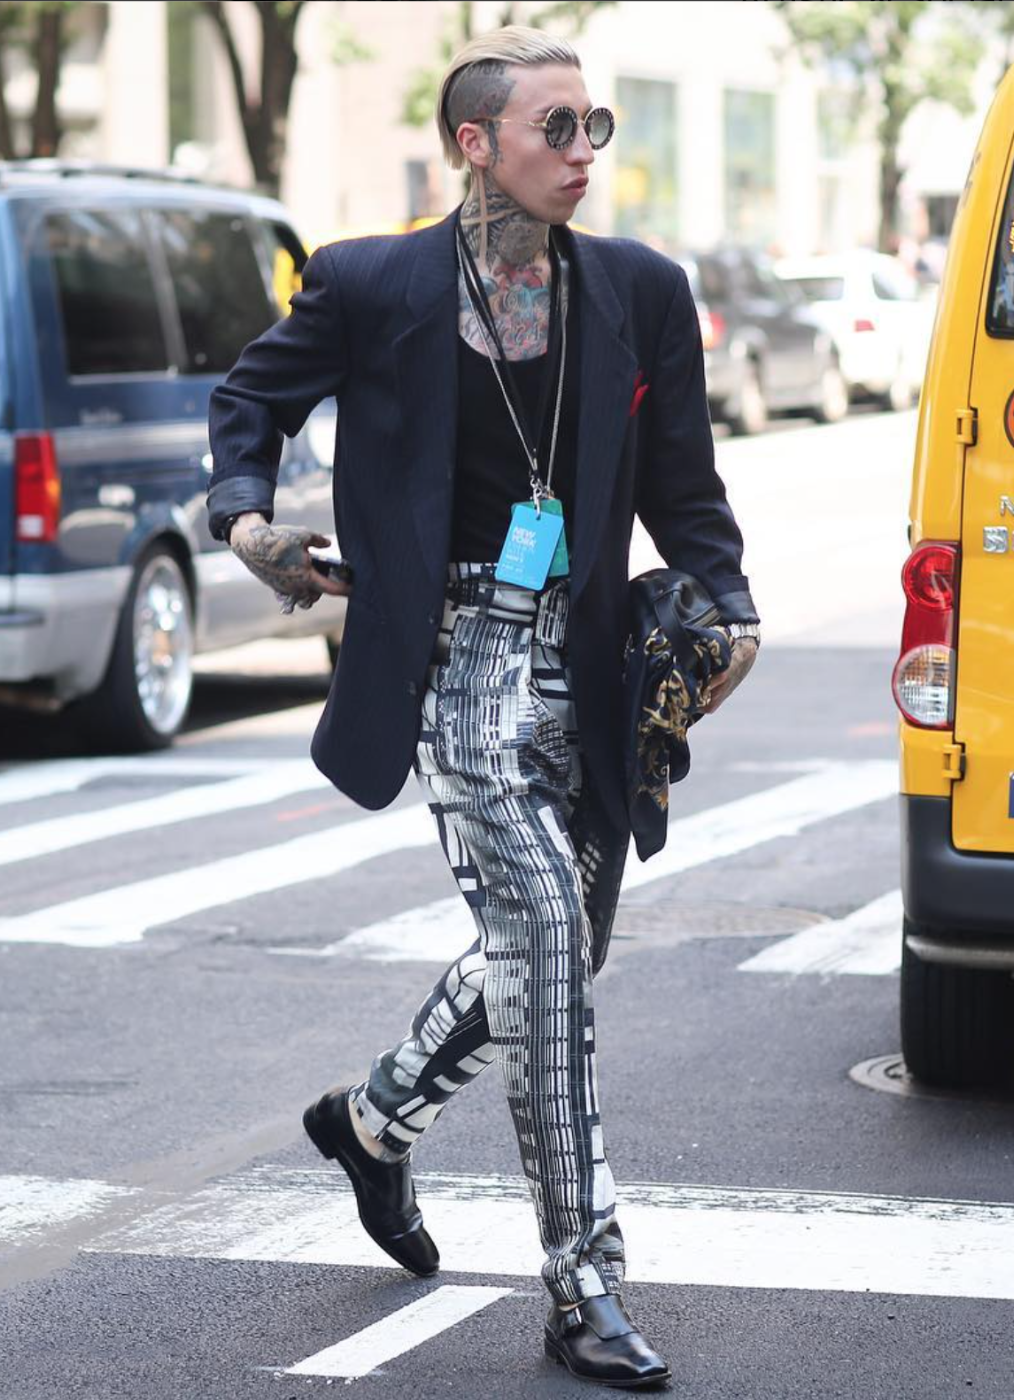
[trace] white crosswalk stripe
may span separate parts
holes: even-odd
[[[367,1375],[385,1363],[404,1354],[512,1292],[510,1288],[479,1286],[445,1285],[338,1343],[309,1357],[287,1370],[286,1374],[352,1378]]]
[[[83,947],[108,947],[138,942],[148,928],[181,919],[194,913],[298,883],[333,875],[388,852],[436,842],[432,820],[425,805],[417,805],[316,832],[281,844],[93,894],[16,917],[0,919],[0,942],[41,942]]]
[[[375,858],[436,842],[435,826],[424,804],[416,803],[230,857],[101,890],[0,919],[0,942],[57,944],[85,948],[110,948],[139,942],[147,930],[226,904],[340,873]],[[206,760],[157,755],[146,759],[71,761],[0,774],[0,805],[80,789],[99,776],[222,777],[224,781],[179,788],[160,796],[28,823],[0,833],[0,866],[139,831],[152,830],[275,801],[293,792],[327,786],[309,761]],[[802,775],[710,809],[671,820],[666,849],[646,863],[629,860],[622,888],[628,891],[780,837],[795,835],[812,825],[892,795],[897,782],[894,762],[827,763],[817,767],[809,760]],[[474,939],[474,924],[464,903],[458,896],[407,909],[323,947],[271,950],[289,955],[449,961]],[[853,944],[859,928],[850,926]],[[854,966],[860,950],[852,948]]]
[[[280,763],[260,773],[234,777],[225,782],[181,788],[171,793],[88,812],[25,824],[12,830],[0,832],[0,866],[43,856],[96,841],[271,803],[293,793],[327,785],[325,780],[309,759]]]
[[[623,890],[631,890],[779,837],[793,836],[817,822],[891,796],[897,789],[897,767],[893,761],[869,761],[852,764],[837,764],[685,818],[670,819],[666,846],[659,854],[642,864],[631,855],[624,875]],[[413,908],[356,930],[344,938],[320,948],[276,949],[277,954],[291,956],[360,956],[380,961],[423,960],[446,964],[467,948],[475,936],[473,918],[461,899],[454,897]]]
[[[0,772],[0,806],[43,799],[47,797],[77,791],[88,784],[109,777],[149,777],[155,780],[244,776],[251,772],[276,766],[277,761],[260,763],[255,759],[223,759],[195,757],[172,753],[132,758],[118,757],[40,762]]]
[[[1014,1300],[1014,1205],[800,1190],[773,1190],[636,1182],[618,1186],[619,1211],[628,1248],[630,1281],[685,1285],[882,1293]],[[91,1236],[84,1248],[90,1252],[361,1267],[393,1267],[360,1227],[353,1195],[335,1170],[263,1166],[223,1179],[177,1201],[139,1212],[127,1223]],[[428,1228],[440,1245],[444,1273],[538,1277],[542,1255],[526,1182],[507,1176],[444,1176],[418,1172],[416,1181]],[[60,1188],[101,1190],[102,1183],[53,1183],[49,1199],[57,1200]],[[7,1194],[17,1198],[17,1178],[0,1178],[0,1219]]]
[[[837,974],[886,975],[898,970],[900,963],[903,909],[901,891],[894,890],[841,919],[817,924],[769,946],[739,965],[739,970],[754,972],[804,974]]]

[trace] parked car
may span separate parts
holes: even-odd
[[[713,419],[728,424],[734,433],[750,434],[762,431],[774,411],[802,411],[827,424],[841,420],[848,409],[848,396],[832,337],[810,313],[802,299],[775,276],[768,259],[748,250],[733,247],[677,255],[687,273],[701,323],[709,403]]]
[[[814,315],[833,337],[851,398],[872,398],[895,410],[907,409],[915,402],[923,379],[935,308],[933,289],[923,289],[898,259],[869,250],[856,250],[845,254],[780,260],[774,264],[778,277],[802,293]]]
[[[1014,485],[1014,83],[1014,66],[1003,80],[984,123],[954,221],[921,401],[912,478],[909,557],[902,573],[907,608],[892,690],[900,712],[903,933],[901,988],[901,1045],[908,1069],[919,1081],[953,1088],[1011,1082],[1014,1067]]]
[[[0,269],[4,311],[0,331],[0,702],[58,709],[67,705],[102,746],[143,749],[168,745],[184,721],[190,697],[194,653],[261,638],[326,633],[334,643],[340,638],[345,604],[332,598],[283,618],[274,599],[208,531],[204,498],[211,467],[207,429],[208,397],[247,343],[282,315],[307,255],[282,206],[273,201],[160,174],[49,161],[0,163]],[[283,447],[277,496],[279,517],[329,533],[333,528],[331,489],[336,409],[319,408],[301,434]]]

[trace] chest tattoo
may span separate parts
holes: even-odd
[[[483,275],[483,282],[501,344],[508,360],[526,360],[545,353],[548,342],[550,307],[550,280],[532,267],[499,272],[495,276]],[[482,332],[472,311],[462,278],[459,274],[459,333],[472,348],[486,354]]]

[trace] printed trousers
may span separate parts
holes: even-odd
[[[477,926],[473,945],[447,969],[417,1012],[404,1039],[375,1059],[368,1080],[354,1090],[353,1101],[366,1126],[391,1153],[405,1154],[436,1119],[452,1096],[495,1060],[500,1069],[546,1256],[542,1277],[554,1299],[566,1303],[620,1290],[625,1255],[599,1113],[592,979],[605,958],[627,845],[608,824],[581,764],[566,659],[568,582],[553,583],[541,594],[495,582],[490,564],[452,564],[449,573],[444,615],[426,685],[415,770],[436,820],[444,853]]]

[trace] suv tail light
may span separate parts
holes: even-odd
[[[726,325],[725,320],[718,312],[709,312],[699,308],[698,314],[700,322],[703,346],[704,350],[712,350],[722,343],[725,335]]]
[[[955,639],[958,544],[950,542],[926,542],[915,549],[903,567],[902,580],[906,601],[900,656],[892,676],[892,692],[898,708],[908,722],[922,728],[945,729],[954,723],[954,684],[956,664]]]
[[[53,543],[57,537],[61,508],[61,484],[53,439],[50,434],[17,433],[15,437],[14,465],[15,471],[15,534],[18,542],[33,543]]]

